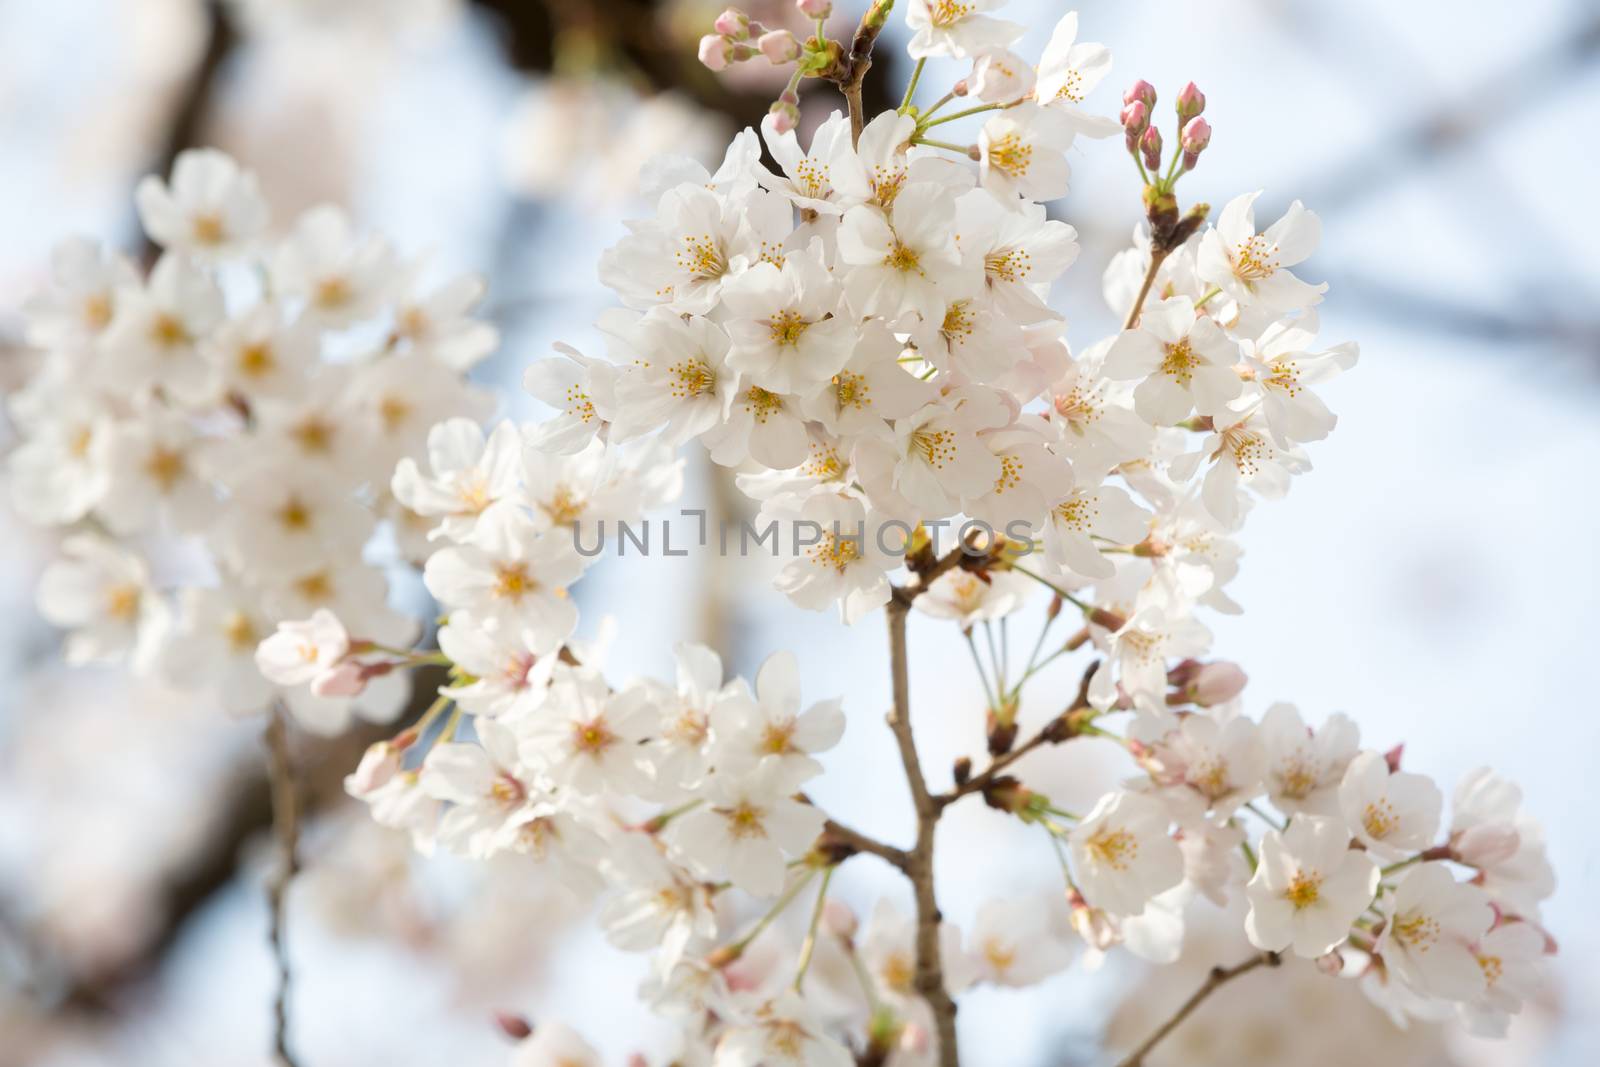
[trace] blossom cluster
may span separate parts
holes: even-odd
[[[826,117],[802,146],[789,96],[804,77],[850,82],[843,48],[822,33],[828,5],[801,1],[819,32],[805,42],[725,12],[701,50],[713,68],[756,56],[795,66],[795,80],[760,129],[739,133],[714,173],[687,159],[658,159],[645,174],[650,213],[600,259],[600,279],[623,305],[601,316],[604,357],[565,346],[529,367],[523,384],[551,416],[487,429],[457,374],[493,340],[463,318],[469,290],[394,310],[388,254],[316,212],[259,259],[257,311],[224,316],[200,265],[256,236],[262,222],[249,178],[211,156],[140,194],[147,226],[170,250],[143,287],[112,259],[74,252],[41,327],[59,365],[24,398],[30,442],[13,462],[37,517],[129,529],[117,480],[158,470],[133,445],[99,446],[103,426],[127,425],[170,452],[217,421],[233,447],[191,498],[139,490],[205,538],[224,581],[281,624],[248,654],[293,700],[354,701],[413,666],[449,674],[422,719],[370,749],[346,788],[419,845],[479,859],[526,852],[576,889],[605,891],[600,921],[615,944],[651,954],[646,999],[684,1022],[677,1062],[725,1066],[955,1063],[948,1000],[974,985],[1025,986],[1118,945],[1156,963],[1177,959],[1190,905],[1241,903],[1248,940],[1275,963],[1297,957],[1359,981],[1396,1018],[1461,1013],[1476,1030],[1496,1031],[1536,986],[1539,960],[1555,949],[1538,918],[1555,878],[1517,787],[1484,770],[1458,783],[1447,821],[1440,786],[1361,740],[1342,714],[1313,727],[1287,704],[1245,715],[1243,670],[1213,657],[1204,611],[1238,612],[1226,588],[1239,567],[1238,531],[1258,498],[1281,498],[1336,421],[1315,389],[1357,362],[1354,344],[1319,348],[1317,308],[1327,288],[1297,276],[1321,229],[1299,202],[1262,228],[1252,194],[1180,212],[1174,188],[1211,149],[1204,95],[1191,85],[1177,96],[1178,136],[1164,146],[1149,83],[1130,87],[1115,120],[1086,102],[1112,63],[1067,14],[1036,64],[1010,51],[1023,29],[990,15],[997,3],[910,2],[911,58],[958,58],[972,70],[934,105]],[[783,561],[774,582],[801,607],[837,610],[847,623],[912,605],[960,626],[978,661],[988,720],[988,765],[963,761],[920,819],[968,797],[1040,831],[1060,858],[1060,892],[991,901],[966,931],[922,905],[915,921],[882,902],[864,924],[826,894],[833,869],[861,852],[928,879],[927,856],[873,842],[826,815],[804,792],[847,725],[842,700],[804,703],[796,658],[779,651],[749,680],[730,678],[710,648],[679,646],[676,679],[609,680],[603,641],[580,642],[571,589],[594,559],[578,548],[585,525],[636,519],[681,491],[680,448],[694,440],[734,477],[762,517],[820,531]],[[1045,207],[1068,191],[1070,149],[1120,132],[1143,185],[1146,223],[1103,273],[1102,292],[1125,328],[1073,349],[1050,289],[1079,253],[1075,231]],[[102,540],[73,542],[74,561],[47,578],[42,604],[88,654],[118,650],[150,631],[142,564]],[[308,595],[305,575],[343,586],[373,572],[358,557],[377,514],[389,515],[443,615],[436,651],[417,651],[375,594]],[[1024,778],[1063,747],[1094,741],[1125,749],[1139,772],[1085,811],[1066,811]],[[317,336],[389,310],[382,352],[326,366],[294,355],[302,323]],[[1078,693],[1035,734],[1020,731],[1030,681],[1050,662],[1089,653]],[[594,1050],[563,1025],[541,1019],[516,1052],[520,1067],[599,1063]],[[1049,594],[1033,653],[1023,664],[972,636],[1020,616],[1037,590]],[[86,359],[128,375],[76,431]],[[303,419],[316,415],[323,433],[364,433],[358,449],[308,450]],[[251,369],[264,343],[292,379],[273,394]],[[110,279],[118,295],[92,330],[83,313]],[[810,920],[797,940],[782,919],[810,892]],[[861,23],[869,43],[892,4],[877,0]]]
[[[37,602],[45,618],[71,630],[66,655],[72,662],[119,661],[186,687],[210,687],[229,711],[258,711],[280,694],[306,726],[329,733],[342,729],[356,703],[346,694],[277,689],[254,666],[255,647],[279,623],[328,609],[375,640],[410,645],[417,623],[389,607],[386,572],[363,555],[381,523],[406,555],[426,546],[410,515],[387,490],[397,460],[423,453],[431,426],[451,416],[484,417],[492,406],[489,396],[464,382],[465,372],[498,344],[495,328],[471,317],[484,283],[470,276],[431,285],[425,262],[402,260],[382,237],[360,234],[339,208],[314,207],[273,238],[270,211],[254,177],[218,151],[197,149],[179,155],[169,181],[147,177],[136,194],[140,218],[159,255],[146,275],[127,257],[82,237],[65,241],[55,253],[52,285],[27,308],[27,340],[42,353],[42,365],[8,405],[21,439],[8,461],[13,503],[25,520],[66,530],[61,558],[42,577]],[[364,715],[386,722],[403,706],[409,679],[399,672],[377,681],[358,704]]]

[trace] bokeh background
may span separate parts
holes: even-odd
[[[1175,1039],[1170,1064],[1588,1065],[1600,1061],[1600,879],[1595,819],[1600,431],[1600,261],[1592,225],[1600,94],[1600,11],[1591,0],[1410,0],[1083,1],[1081,36],[1112,45],[1117,67],[1089,104],[1114,115],[1121,86],[1144,76],[1169,100],[1191,78],[1205,91],[1215,140],[1182,195],[1215,203],[1260,187],[1264,219],[1299,197],[1324,217],[1326,242],[1303,275],[1333,283],[1322,317],[1327,340],[1359,339],[1363,361],[1327,393],[1342,422],[1287,501],[1258,508],[1244,532],[1245,569],[1231,589],[1247,613],[1213,621],[1217,653],[1244,663],[1251,709],[1286,698],[1314,720],[1347,710],[1376,748],[1405,742],[1408,762],[1446,782],[1486,761],[1519,781],[1546,827],[1561,887],[1546,916],[1563,949],[1550,990],[1500,1045],[1393,1027],[1345,983],[1258,977],[1239,982]],[[639,164],[663,149],[715,158],[731,130],[758,119],[778,88],[755,63],[719,82],[693,62],[693,43],[721,6],[691,0],[54,0],[0,5],[0,388],[15,388],[32,364],[19,345],[21,303],[42,283],[53,243],[78,232],[138,250],[131,187],[185,145],[218,144],[260,172],[279,221],[331,199],[408,251],[433,250],[442,269],[484,272],[504,345],[478,376],[502,388],[506,414],[535,414],[516,386],[522,367],[557,339],[592,342],[591,318],[607,301],[593,266],[632,210]],[[0,1066],[263,1064],[271,971],[264,938],[265,798],[256,725],[110,672],[67,671],[32,608],[32,587],[54,544],[0,512]],[[620,1064],[631,1051],[660,1049],[664,1027],[633,1001],[640,961],[609,949],[584,921],[586,906],[518,863],[483,870],[418,856],[342,801],[337,780],[360,749],[357,741],[301,747],[311,806],[306,872],[290,897],[297,1047],[305,1065],[503,1064],[509,1046],[489,1020],[495,1008],[567,1020]],[[779,646],[796,649],[813,697],[843,693],[852,724],[818,796],[866,829],[903,837],[908,820],[881,714],[888,692],[881,630],[798,612],[767,588],[761,562],[692,558],[610,562],[583,584],[586,628],[612,613],[622,665],[664,675],[677,637],[710,641],[742,672]],[[1136,1033],[1192,984],[1114,962],[1094,975],[1079,968],[1030,992],[980,991],[962,1004],[965,1053],[978,1066],[1093,1064],[1104,1026]],[[1115,141],[1074,149],[1074,186],[1060,213],[1080,230],[1084,254],[1055,293],[1079,346],[1115,327],[1099,296],[1099,272],[1137,221],[1135,176]],[[986,896],[1050,889],[1055,872],[1047,849],[981,809],[959,809],[941,838],[945,914],[965,926]],[[981,699],[952,629],[919,617],[912,625],[915,717],[930,768],[981,749]],[[1068,798],[1116,779],[1115,760],[1095,752],[1039,769]],[[834,885],[861,912],[902,887],[868,859],[849,864]],[[1018,51],[1036,55],[1066,4],[1011,0],[1008,15],[1033,27]],[[899,13],[871,77],[881,100],[905,85]],[[727,486],[691,455],[690,503],[729,508]],[[1192,973],[1239,951],[1202,927],[1190,949]],[[1080,664],[1047,679],[1030,714],[1043,716]],[[921,83],[929,100],[965,71],[936,61]],[[835,35],[847,34],[861,4],[837,0]],[[837,103],[822,89],[804,102],[812,122]],[[778,24],[787,3],[745,5]]]

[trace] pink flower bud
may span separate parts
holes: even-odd
[[[796,9],[803,15],[812,19],[826,19],[832,15],[832,0],[796,0]]]
[[[795,129],[798,124],[800,116],[798,107],[793,103],[781,98],[770,106],[769,112],[773,117],[773,127],[777,133],[786,133]]]
[[[1343,971],[1345,964],[1344,958],[1338,951],[1331,951],[1317,958],[1315,964],[1318,970],[1331,977],[1339,975]]]
[[[899,1049],[913,1056],[919,1056],[929,1051],[931,1047],[930,1035],[927,1028],[917,1023],[907,1023],[902,1029],[899,1039]]]
[[[1147,109],[1153,109],[1157,99],[1156,91],[1149,82],[1142,79],[1135,83],[1124,93],[1123,100],[1124,104],[1131,104],[1136,101],[1143,102]]]
[[[733,58],[733,42],[727,37],[716,34],[709,34],[702,37],[699,44],[698,57],[701,63],[709,69],[715,72],[726,70]]]
[[[1400,773],[1404,747],[1403,743],[1396,746],[1384,754],[1384,757],[1391,774]]]
[[[507,1012],[495,1012],[494,1020],[498,1028],[513,1040],[522,1041],[533,1034],[533,1026],[522,1016]]]
[[[1512,858],[1520,848],[1520,835],[1516,828],[1507,824],[1485,824],[1472,827],[1458,835],[1452,843],[1453,857],[1463,864],[1481,869],[1494,867]]]
[[[774,65],[782,65],[797,60],[801,54],[801,44],[793,33],[785,29],[771,31],[760,37],[757,43],[758,50]]]
[[[848,941],[854,937],[859,925],[858,919],[853,909],[843,902],[829,897],[824,906],[822,922],[825,929],[837,937]]]
[[[365,690],[368,674],[358,661],[347,659],[320,673],[310,682],[310,691],[316,696],[326,698],[351,697],[358,695]]]
[[[345,788],[352,796],[361,797],[367,796],[388,783],[401,768],[403,748],[388,741],[380,741],[368,747],[355,771],[345,779]]]
[[[1149,124],[1148,113],[1148,107],[1141,101],[1135,101],[1124,106],[1121,112],[1121,122],[1126,132],[1134,135],[1141,134]]]
[[[1187,693],[1194,702],[1205,708],[1231,700],[1241,692],[1248,680],[1244,671],[1235,663],[1224,661],[1201,665],[1194,672],[1185,688]]]
[[[1204,95],[1191,80],[1185,87],[1178,96],[1176,103],[1180,124],[1186,123],[1198,116],[1204,111],[1206,101]]]
[[[1184,126],[1181,136],[1181,144],[1185,170],[1192,170],[1197,164],[1200,153],[1208,146],[1211,138],[1211,128],[1204,118],[1195,117]]]
[[[1162,152],[1162,138],[1158,128],[1151,126],[1145,130],[1140,139],[1139,145],[1146,168],[1151,171],[1160,169]]]
[[[745,40],[749,36],[750,20],[749,16],[735,8],[728,8],[713,22],[713,29],[717,34],[725,36],[735,41]]]

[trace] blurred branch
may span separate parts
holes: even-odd
[[[220,71],[238,43],[238,33],[228,14],[223,0],[211,0],[205,6],[208,28],[205,48],[179,99],[152,167],[152,173],[164,176],[169,174],[178,155],[199,143],[214,98]],[[149,266],[159,256],[159,248],[145,235],[141,240],[140,259]]]
[[[1149,1052],[1195,1011],[1212,993],[1228,982],[1261,966],[1277,967],[1281,961],[1275,951],[1256,955],[1242,963],[1228,968],[1218,966],[1213,968],[1199,988],[1164,1022],[1142,1043],[1132,1052],[1118,1063],[1118,1067],[1142,1067]]]
[[[139,950],[109,969],[95,974],[72,976],[55,1004],[62,1009],[105,1013],[118,1011],[124,994],[155,972],[190,920],[239,876],[249,842],[272,830],[274,814],[272,785],[265,765],[254,763],[241,768],[232,793],[213,801],[220,814],[203,845],[172,871],[168,881],[153,894],[163,902],[157,926]],[[297,748],[298,824],[344,800],[343,781],[369,745],[395,733],[397,724],[358,723],[339,738],[305,738]],[[445,678],[439,668],[425,668],[415,672],[413,698],[400,721],[416,722]],[[34,944],[34,955],[45,960],[51,956],[48,944]]]
[[[264,735],[271,800],[273,830],[278,850],[275,867],[267,883],[270,940],[277,968],[277,981],[274,999],[273,1052],[280,1067],[296,1067],[288,1046],[288,1004],[292,975],[287,945],[286,900],[289,887],[298,869],[299,816],[297,791],[289,750],[286,709],[276,702],[268,711]]]
[[[1347,162],[1292,186],[1306,191],[1300,198],[1325,213],[1344,208],[1381,190],[1422,164],[1437,162],[1439,157],[1463,149],[1483,135],[1497,129],[1529,107],[1551,99],[1551,88],[1560,86],[1576,72],[1600,57],[1600,14],[1593,13],[1507,69],[1492,73],[1458,98],[1399,127],[1362,152],[1353,153]]]

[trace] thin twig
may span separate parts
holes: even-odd
[[[278,852],[273,873],[267,883],[269,918],[269,937],[277,968],[277,980],[274,1001],[273,1054],[278,1067],[295,1067],[295,1061],[288,1047],[288,1006],[292,977],[287,947],[286,900],[288,889],[298,869],[298,800],[290,760],[285,712],[280,706],[269,711],[264,734],[271,785],[274,835]]]
[[[887,604],[893,689],[893,706],[888,717],[912,796],[917,820],[916,843],[907,856],[905,871],[913,885],[916,907],[915,964],[914,988],[927,1001],[934,1017],[940,1067],[960,1067],[955,1021],[957,1008],[946,988],[940,949],[940,926],[942,918],[937,905],[934,882],[934,836],[941,808],[928,790],[917,753],[910,719],[909,676],[906,637],[906,617],[910,603],[896,599]]]
[[[1137,295],[1124,321],[1123,330],[1130,330],[1137,326],[1140,319],[1143,307],[1163,263],[1169,252],[1153,246],[1150,264]]]
[[[1277,953],[1261,953],[1231,968],[1216,967],[1211,970],[1202,984],[1185,1002],[1140,1045],[1118,1063],[1117,1067],[1143,1067],[1145,1058],[1155,1046],[1172,1032],[1214,992],[1229,981],[1264,965],[1275,967],[1281,962]]]
[[[856,852],[870,854],[878,857],[898,869],[905,871],[909,855],[903,850],[879,841],[846,826],[832,819],[828,819],[824,827],[824,838],[830,838]]]

